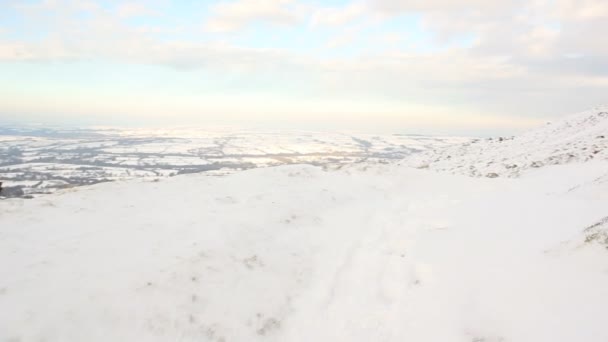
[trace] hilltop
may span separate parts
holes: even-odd
[[[596,160],[608,160],[608,107],[601,107],[596,109],[579,113],[515,137],[502,137],[483,139],[479,139],[445,148],[436,149],[412,156],[408,161],[408,165],[419,168],[426,168],[437,171],[480,177],[515,177],[532,168],[537,168],[547,165],[555,165]]]

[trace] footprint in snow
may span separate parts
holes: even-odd
[[[223,204],[236,204],[237,202],[238,201],[234,198],[230,196],[226,196],[224,197],[220,197],[216,198],[216,201]]]
[[[265,266],[264,265],[264,263],[259,259],[257,255],[254,255],[250,257],[242,260],[243,264],[249,269],[252,269]]]

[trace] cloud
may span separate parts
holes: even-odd
[[[608,32],[608,2],[601,0],[475,0],[452,1],[448,0],[411,0],[407,1],[393,0],[371,0],[366,3],[367,11],[379,13],[389,18],[405,14],[416,14],[421,16],[423,28],[432,34],[436,42],[441,45],[446,45],[453,41],[467,39],[472,43],[466,48],[471,58],[498,57],[508,58],[510,64],[521,67],[530,75],[538,73],[559,72],[546,66],[569,65],[576,62],[567,56],[583,56],[577,61],[585,64],[581,68],[569,67],[563,72],[578,76],[589,75],[594,72],[603,76],[605,67],[600,61],[608,58],[608,45],[599,43],[598,36],[601,32]]]
[[[186,72],[203,68],[220,81],[237,84],[250,83],[252,89],[297,87],[298,94],[307,94],[315,98],[366,99],[371,103],[386,101],[420,106],[437,105],[456,108],[461,112],[471,109],[480,112],[537,116],[589,107],[605,99],[608,88],[608,45],[601,42],[601,34],[608,31],[604,0],[584,0],[578,8],[574,0],[544,0],[516,1],[468,0],[455,2],[446,0],[412,1],[354,1],[342,7],[304,7],[293,0],[258,0],[222,2],[212,7],[211,16],[205,26],[207,33],[193,30],[174,33],[170,41],[159,34],[159,29],[131,26],[125,18],[149,12],[146,7],[104,7],[93,1],[50,0],[26,5],[15,2],[16,9],[31,32],[45,32],[19,39],[0,36],[0,62],[33,61],[107,60],[122,63],[163,65]],[[233,32],[261,22],[277,25],[299,25],[315,33],[328,31],[320,45],[329,43],[335,50],[347,45],[362,44],[358,36],[380,19],[399,20],[400,15],[414,13],[421,17],[421,25],[440,48],[431,53],[401,48],[400,40],[412,34],[390,25],[390,31],[379,31],[380,25],[373,27],[372,36],[390,48],[378,49],[377,45],[361,46],[357,53],[329,55],[306,53],[290,48],[258,48],[215,38],[225,36],[216,32]],[[470,38],[470,43],[453,47],[450,43],[464,37]],[[203,39],[187,39],[192,34],[200,35]]]
[[[289,0],[238,0],[229,2],[222,2],[212,7],[212,15],[207,21],[205,25],[205,29],[210,32],[231,32],[239,30],[257,22],[261,22],[279,25],[295,25],[300,19],[298,15],[292,6],[293,1]]]
[[[311,26],[314,27],[331,26],[336,27],[346,25],[364,16],[367,6],[361,2],[354,2],[342,7],[325,7],[317,8],[312,14],[310,21]]]
[[[601,0],[556,0],[554,13],[560,18],[564,20],[587,20],[604,19],[608,18],[608,2]]]
[[[392,15],[405,12],[455,12],[476,11],[488,13],[503,11],[519,6],[524,1],[516,0],[461,0],[457,1],[449,0],[410,0],[406,1],[400,0],[368,0],[367,5],[370,9]]]
[[[116,9],[116,13],[119,17],[123,18],[138,17],[143,16],[158,15],[159,12],[148,7],[142,3],[136,2],[125,2],[118,5]]]
[[[169,41],[159,39],[153,27],[144,29],[127,25],[122,17],[151,11],[134,3],[122,4],[113,11],[106,9],[93,1],[48,0],[36,4],[15,6],[36,31],[49,33],[35,40],[12,40],[0,37],[0,60],[114,59],[137,63],[157,63],[183,68],[218,66],[233,64],[242,68],[246,65],[269,65],[276,62],[277,68],[289,64],[295,68],[333,65],[340,69],[339,65],[372,65],[379,70],[392,70],[396,69],[423,70],[418,75],[410,74],[408,80],[414,82],[418,79],[452,82],[455,74],[462,81],[470,82],[502,75],[531,75],[556,73],[557,66],[569,66],[563,71],[572,75],[585,76],[597,71],[598,75],[606,73],[604,60],[608,55],[608,46],[599,42],[597,32],[608,32],[608,21],[602,19],[604,6],[602,0],[584,0],[581,11],[565,17],[566,10],[574,6],[574,0],[559,0],[555,3],[547,0],[534,0],[524,3],[516,1],[465,0],[456,3],[448,0],[406,1],[379,0],[372,2],[354,1],[342,8],[320,7],[314,10],[302,10],[300,14],[309,12],[311,25],[336,26],[338,31],[328,43],[335,48],[355,42],[365,25],[345,28],[348,23],[360,23],[376,12],[383,13],[390,10],[393,16],[411,12],[422,13],[424,27],[435,35],[436,39],[451,40],[455,36],[474,36],[471,46],[450,49],[442,53],[429,54],[412,51],[400,51],[393,43],[391,58],[374,49],[359,55],[346,56],[336,60],[304,55],[285,49],[244,48],[230,43],[215,43],[210,39],[200,42],[176,39]],[[298,4],[290,0],[240,0],[219,3],[213,7],[213,15],[208,23],[218,31],[238,29],[260,20],[280,24],[299,23]],[[408,32],[391,32],[375,34],[394,41]],[[585,63],[579,68],[575,68],[575,63]],[[480,73],[480,68],[491,68]]]

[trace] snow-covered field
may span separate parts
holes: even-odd
[[[148,182],[136,180],[107,183],[65,190],[32,200],[12,199],[0,201],[0,341],[459,341],[467,342],[552,341],[608,341],[606,310],[608,301],[608,162],[603,142],[594,158],[584,158],[580,141],[602,141],[608,119],[597,111],[585,114],[597,122],[560,135],[545,127],[501,147],[483,141],[483,154],[469,155],[465,146],[454,147],[459,156],[429,164],[417,170],[423,157],[398,165],[358,164],[332,171],[315,166],[295,165],[249,170],[218,179],[195,174]],[[517,174],[479,167],[484,156],[498,156],[522,168]],[[546,160],[563,149],[577,156],[526,168],[527,161]],[[478,170],[473,175],[496,172],[498,177],[468,177],[459,173],[468,161]],[[588,137],[590,127],[603,127]],[[547,127],[563,127],[560,122]]]
[[[212,129],[194,128],[152,129],[111,129],[102,127],[82,129],[43,129],[32,127],[0,128],[0,181],[4,183],[5,191],[0,193],[0,197],[30,197],[52,193],[61,189],[110,181],[133,179],[155,180],[182,174],[199,173],[215,176],[220,176],[246,169],[295,164],[308,164],[330,168],[338,168],[344,165],[366,162],[386,163],[401,160],[413,153],[469,140],[471,138],[389,134],[379,135],[348,132],[279,131],[250,130],[219,128]]]

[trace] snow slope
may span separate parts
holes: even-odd
[[[487,176],[492,177],[503,176],[514,177],[531,168],[536,168],[546,165],[552,165],[593,160],[608,160],[608,107],[601,107],[592,110],[580,113],[516,137],[476,140],[446,148],[442,148],[412,156],[408,162],[410,166],[473,176]]]
[[[14,199],[0,201],[0,341],[438,341],[470,342],[549,341],[607,341],[606,312],[608,305],[608,254],[607,225],[608,182],[601,181],[608,171],[608,161],[598,157],[586,162],[530,168],[518,177],[480,178],[432,172],[396,165],[356,165],[332,171],[300,165],[251,170],[218,179],[195,174],[153,182],[135,181],[107,183],[73,189],[30,200]],[[557,148],[574,149],[578,141],[595,141],[586,136],[559,139],[575,145]],[[525,153],[538,153],[522,143],[519,160],[537,160]]]
[[[607,170],[607,163],[594,162],[572,167],[556,166],[540,169],[520,179],[480,179],[392,167],[327,172],[306,165],[254,170],[220,179],[195,175],[179,177],[156,183],[107,183],[28,201],[16,199],[2,202],[0,221],[0,341],[401,341],[606,341],[605,310],[608,304],[608,256],[604,241],[587,241],[585,229],[606,217],[606,193],[567,191]]]

